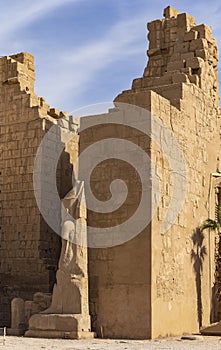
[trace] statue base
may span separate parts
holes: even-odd
[[[30,318],[29,323],[29,330],[25,334],[26,337],[43,338],[51,338],[74,339],[92,339],[95,337],[95,333],[91,332],[90,327],[90,316],[84,317],[80,314],[35,314]]]
[[[7,328],[7,335],[14,336],[23,336],[25,333],[26,329],[19,329]]]

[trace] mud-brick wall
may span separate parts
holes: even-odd
[[[21,297],[25,299],[31,299],[33,294],[38,291],[45,292],[51,291],[54,281],[60,249],[60,239],[45,223],[36,204],[33,188],[33,169],[36,151],[44,135],[42,116],[47,116],[48,106],[43,99],[38,98],[33,92],[34,80],[34,70],[33,57],[25,52],[11,57],[0,58],[0,150],[0,160],[1,164],[0,175],[1,206],[0,219],[0,326],[10,326],[10,303],[13,297]]]

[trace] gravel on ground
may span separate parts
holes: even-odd
[[[210,349],[215,350],[221,350],[221,337],[212,336],[212,337],[201,336],[185,337],[185,339],[177,338],[170,338],[154,340],[137,341],[133,340],[113,340],[105,339],[83,340],[70,340],[48,339],[42,339],[19,337],[11,337],[7,336],[5,345],[3,345],[3,339],[0,339],[0,349],[7,350],[42,350],[40,349],[49,350],[128,350],[174,350],[198,350],[206,350]]]

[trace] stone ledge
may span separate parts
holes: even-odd
[[[29,321],[29,330],[25,334],[26,337],[62,338],[77,339],[90,339],[95,337],[94,333],[90,329],[91,320],[89,315],[83,316],[80,314],[36,314],[31,317]]]
[[[68,339],[75,339],[79,340],[84,339],[92,339],[96,337],[96,334],[93,332],[81,332],[83,331],[74,332],[54,331],[44,330],[46,331],[40,330],[30,330],[25,333],[25,337],[36,338],[41,338]]]
[[[7,328],[7,336],[23,336],[25,333],[26,329],[19,329]]]

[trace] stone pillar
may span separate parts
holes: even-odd
[[[25,303],[23,299],[19,298],[14,298],[11,303],[11,328],[7,330],[7,334],[17,336],[22,335],[24,334],[26,329],[25,322]]]
[[[79,339],[93,338],[94,334],[91,330],[91,322],[89,314],[88,289],[87,237],[86,222],[86,211],[83,182],[76,181],[74,188],[68,193],[62,201],[65,209],[62,213],[62,246],[58,269],[56,277],[57,281],[54,287],[51,306],[46,310],[41,313],[32,316],[29,321],[29,329],[24,336],[33,337],[62,338]]]

